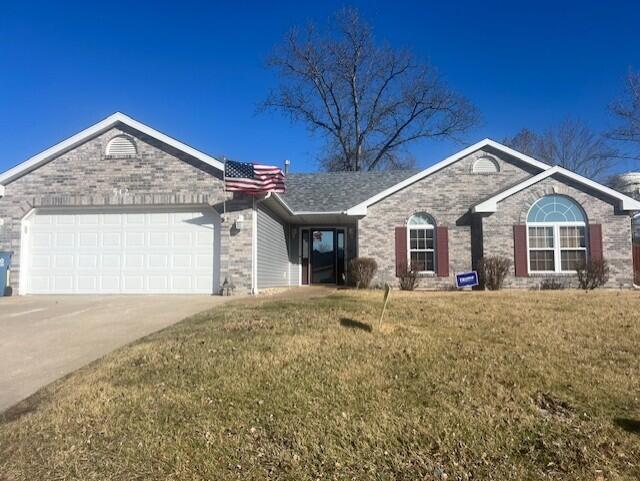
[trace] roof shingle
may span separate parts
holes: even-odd
[[[394,170],[390,171],[342,172],[290,173],[286,175],[286,193],[279,195],[293,211],[320,212],[330,212],[343,211],[358,204],[419,172],[419,170]]]

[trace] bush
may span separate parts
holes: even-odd
[[[594,260],[589,260],[577,267],[576,271],[577,273],[579,288],[586,290],[591,290],[604,285],[608,281],[609,273],[609,267],[607,261],[603,259],[598,259]]]
[[[401,290],[412,291],[418,286],[419,282],[419,278],[414,265],[409,269],[406,262],[399,265],[399,282]]]
[[[560,290],[565,288],[566,287],[565,283],[553,278],[547,278],[549,279],[544,279],[540,284],[540,290]]]
[[[484,286],[490,290],[498,290],[502,288],[506,276],[511,265],[510,259],[500,256],[489,256],[481,259],[478,265],[478,271],[481,282]]]
[[[363,258],[355,258],[349,262],[349,274],[350,282],[357,288],[368,288],[372,281],[377,271],[377,262],[372,258],[361,257]]]

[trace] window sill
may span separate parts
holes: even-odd
[[[436,277],[436,273],[434,272],[417,272],[416,275],[419,278],[425,278]]]
[[[548,277],[574,277],[577,275],[576,272],[572,271],[570,272],[529,272],[528,276],[531,277],[543,277],[541,278]]]

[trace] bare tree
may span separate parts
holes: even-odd
[[[327,170],[350,171],[392,168],[404,165],[403,154],[410,143],[427,138],[452,138],[465,131],[477,121],[477,112],[468,101],[448,87],[433,67],[419,62],[410,51],[393,49],[387,45],[377,44],[367,23],[361,20],[356,9],[345,9],[336,14],[332,23],[326,30],[320,31],[312,24],[303,31],[295,28],[288,33],[283,43],[275,49],[267,63],[278,75],[281,83],[269,95],[261,107],[285,113],[294,121],[303,121],[312,132],[322,134],[328,143],[321,161]]]
[[[612,140],[628,142],[640,147],[640,72],[629,71],[626,80],[626,86],[625,95],[620,99],[612,103],[610,108],[613,113],[621,123],[618,127],[607,134]],[[640,158],[640,152],[631,157]]]
[[[603,136],[594,132],[581,121],[573,120],[565,120],[558,125],[541,133],[537,133],[528,129],[523,129],[514,136],[505,140],[505,144],[519,151],[551,165],[558,165],[590,178],[603,180],[610,169],[614,166],[618,151],[607,142]]]

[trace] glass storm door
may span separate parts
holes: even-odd
[[[301,283],[304,285],[309,285],[309,230],[306,229],[301,231],[302,241],[302,253],[301,258],[302,276]]]
[[[345,263],[346,265],[345,250],[346,247],[345,242],[345,232],[342,230],[336,230],[337,240],[336,263],[337,267],[337,284],[341,285],[345,285]]]
[[[312,241],[311,264],[311,283],[317,283],[336,284],[336,236],[335,230],[311,230]]]

